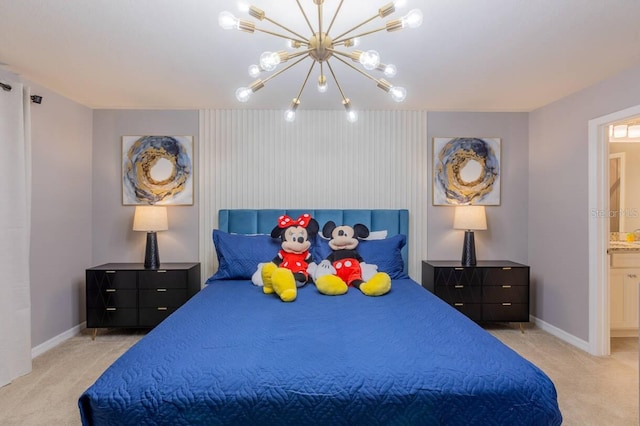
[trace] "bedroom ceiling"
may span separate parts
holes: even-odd
[[[0,0],[0,62],[9,70],[92,108],[145,108],[156,109],[239,108],[286,109],[296,95],[309,67],[302,63],[269,82],[244,105],[235,100],[235,89],[252,82],[246,71],[249,64],[256,63],[261,51],[284,49],[284,40],[264,34],[222,30],[217,23],[219,11],[228,10],[242,18],[233,0]],[[406,8],[383,20],[378,19],[365,28],[376,28],[416,7],[425,15],[421,28],[390,33],[382,32],[363,38],[359,50],[378,49],[384,62],[398,65],[398,75],[391,81],[408,89],[407,101],[398,105],[372,82],[338,62],[334,67],[339,80],[355,109],[420,109],[448,111],[531,111],[640,63],[640,1],[628,0],[408,0]],[[385,1],[345,0],[332,31],[335,35],[376,14]],[[296,30],[308,31],[294,0],[256,0],[251,3],[264,10],[268,16]],[[302,95],[301,109],[342,109],[341,98],[330,77],[330,90],[322,96],[315,91],[315,76]],[[339,0],[325,0],[325,21],[330,20]],[[312,0],[300,0],[311,18],[315,16]],[[257,23],[260,28],[278,30],[266,21]]]

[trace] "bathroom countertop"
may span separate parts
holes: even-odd
[[[640,253],[640,241],[629,242],[623,241],[609,241],[609,247],[607,251],[608,254],[621,253],[633,253],[635,252]]]

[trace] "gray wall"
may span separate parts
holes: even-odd
[[[43,96],[42,104],[31,104],[32,122],[32,216],[30,274],[31,284],[32,346],[36,347],[50,339],[77,326],[85,319],[84,276],[85,268],[91,264],[92,218],[91,208],[92,190],[91,182],[92,114],[91,110],[33,83],[27,82],[31,89],[31,93]]]
[[[640,104],[640,67],[635,67],[609,79],[530,113],[529,130],[529,257],[534,285],[534,316],[576,337],[588,341],[589,294],[589,277],[588,230],[589,220],[602,220],[590,217],[588,199],[588,121],[618,111]]]
[[[135,206],[122,206],[121,160],[122,156],[122,136],[131,135],[194,135],[194,175],[198,175],[198,158],[197,145],[199,129],[198,111],[190,110],[95,110],[93,114],[93,147],[92,172],[93,202],[92,265],[113,262],[143,262],[146,238],[145,233],[132,231],[133,217]],[[198,181],[194,179],[194,196],[195,204],[191,206],[168,206],[169,231],[158,232],[160,262],[198,262]]]
[[[510,260],[527,264],[527,229],[528,217],[527,212],[528,190],[528,113],[496,113],[428,112],[428,130],[430,180],[432,179],[433,153],[433,137],[496,137],[501,139],[501,204],[497,206],[486,206],[487,231],[475,231],[476,252],[478,260]],[[432,260],[457,260],[461,258],[464,231],[452,229],[454,208],[447,206],[433,206],[430,201],[427,212],[428,257]],[[428,186],[428,200],[432,200],[432,184]]]

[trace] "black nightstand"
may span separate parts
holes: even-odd
[[[422,286],[442,299],[476,322],[529,322],[529,284],[530,270],[529,266],[509,261],[478,261],[477,265],[468,267],[462,266],[459,261],[422,261]]]
[[[143,263],[110,263],[86,269],[86,278],[87,328],[94,328],[93,339],[99,328],[127,327],[132,328],[153,328],[200,290],[200,263],[163,263],[158,270],[145,269]]]

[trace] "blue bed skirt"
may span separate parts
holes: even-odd
[[[248,281],[217,281],[210,284],[123,355],[80,397],[79,404],[82,421],[85,425],[135,425],[146,424],[193,425],[559,425],[562,420],[553,383],[542,371],[414,282],[408,280],[394,280],[391,293],[381,297],[367,297],[353,289],[344,296],[323,296],[311,285],[301,288],[294,303],[283,303],[278,298],[265,295]]]

